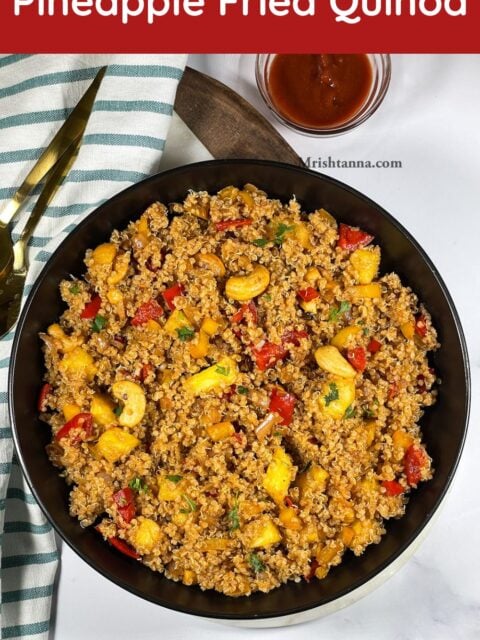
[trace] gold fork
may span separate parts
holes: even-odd
[[[52,200],[63,178],[69,171],[79,150],[84,132],[92,110],[95,98],[106,71],[104,66],[97,74],[93,82],[35,165],[29,173],[21,186],[0,215],[0,339],[14,326],[19,315],[22,295],[28,270],[27,247],[32,234],[41,216]],[[45,184],[18,240],[13,245],[8,226],[34,188],[47,175]]]

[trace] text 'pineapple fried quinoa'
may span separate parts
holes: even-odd
[[[183,204],[154,204],[124,231],[114,231],[109,242],[87,251],[85,277],[62,282],[59,289],[68,309],[43,335],[46,371],[38,408],[54,434],[47,453],[71,487],[70,512],[84,527],[93,526],[113,547],[174,580],[235,596],[270,590],[289,580],[323,578],[348,549],[358,555],[384,535],[384,519],[402,517],[410,490],[432,475],[430,458],[423,447],[418,423],[424,407],[433,404],[435,374],[428,364],[427,352],[439,346],[428,312],[394,272],[379,277],[380,250],[369,233],[337,222],[323,208],[306,215],[294,198],[286,205],[248,184],[241,190],[228,186],[215,195],[189,192]]]

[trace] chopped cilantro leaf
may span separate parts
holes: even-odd
[[[280,223],[277,228],[275,232],[275,236],[274,241],[276,245],[281,245],[285,239],[285,235],[293,231],[296,225],[287,225],[283,223]]]
[[[262,247],[266,246],[267,243],[268,245],[268,240],[264,238],[259,238],[252,241],[255,246]]]
[[[113,410],[114,414],[119,418],[123,411],[123,407],[121,405],[117,405]]]
[[[301,469],[301,473],[306,473],[311,468],[312,464],[312,462],[311,461],[307,461]]]
[[[217,365],[215,369],[216,373],[217,373],[224,376],[228,376],[230,372],[230,371],[229,367],[224,367],[220,365]]]
[[[148,488],[145,482],[139,477],[134,477],[130,482],[128,486],[133,490],[139,493],[143,493],[148,491]]]
[[[92,322],[92,331],[97,333],[99,332],[106,326],[107,322],[106,318],[102,316],[97,314]]]
[[[187,342],[192,340],[195,334],[195,332],[192,328],[184,326],[176,329],[178,336],[179,340],[183,342]]]
[[[187,508],[181,509],[180,512],[186,514],[195,512],[197,509],[197,504],[190,498],[185,494],[182,494],[182,499],[186,502],[187,506]]]
[[[184,478],[180,475],[168,475],[167,474],[166,479],[175,484],[177,484]]]
[[[242,395],[247,395],[249,391],[247,387],[241,385],[237,387],[237,392]]]
[[[356,416],[356,412],[355,408],[351,405],[349,405],[346,410],[344,416],[345,420],[346,419],[354,418]]]
[[[236,497],[232,508],[228,514],[229,526],[229,530],[232,531],[236,530],[240,528],[239,507],[238,499]]]
[[[350,310],[351,306],[347,301],[341,301],[339,307],[336,307],[332,308],[328,317],[328,320],[331,321],[337,320],[340,316],[344,314],[348,311]]]
[[[71,294],[76,295],[80,293],[80,288],[78,284],[76,283],[74,283],[70,286],[69,290]]]
[[[248,561],[254,573],[261,573],[266,570],[265,569],[265,565],[256,553],[250,553],[248,557]]]
[[[339,393],[337,383],[333,382],[329,384],[329,389],[330,389],[329,393],[324,396],[325,404],[328,407],[330,403],[334,401],[339,399]]]

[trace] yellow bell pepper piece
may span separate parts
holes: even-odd
[[[361,327],[356,325],[352,325],[343,328],[337,333],[331,341],[331,344],[341,350],[346,348],[352,342],[355,337],[359,336],[362,332]]]
[[[232,436],[235,432],[235,428],[231,422],[225,421],[226,422],[221,422],[207,426],[206,430],[210,438],[214,441],[219,441],[224,440]]]
[[[371,283],[369,284],[363,284],[350,287],[349,292],[350,290],[351,299],[355,301],[366,299],[382,298],[382,291],[380,283]]]
[[[208,353],[209,347],[209,335],[201,328],[195,341],[191,342],[189,346],[190,353],[193,358],[201,358],[205,357]]]
[[[296,531],[300,531],[303,527],[303,524],[300,518],[298,517],[296,508],[290,507],[285,507],[280,509],[279,514],[279,519],[283,526],[288,529]]]
[[[117,254],[117,247],[112,243],[105,243],[96,247],[92,253],[92,258],[95,264],[100,265],[107,265],[113,263]]]
[[[405,338],[410,340],[413,339],[415,332],[415,325],[413,321],[410,321],[405,323],[400,326],[401,331]]]

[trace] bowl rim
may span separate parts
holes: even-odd
[[[14,375],[18,349],[24,325],[29,315],[32,302],[48,271],[49,266],[56,255],[62,251],[64,246],[71,235],[66,236],[51,255],[36,279],[22,309],[15,332],[10,359],[8,375],[8,412],[11,425],[15,449],[23,474],[32,493],[45,516],[61,539],[85,562],[94,570],[115,584],[143,599],[171,610],[210,619],[231,621],[272,619],[289,616],[321,608],[354,592],[367,584],[382,573],[400,557],[412,545],[432,519],[443,502],[457,470],[463,452],[469,424],[471,397],[471,381],[469,357],[465,337],[458,313],[451,295],[438,271],[426,252],[404,226],[373,200],[356,189],[330,176],[302,167],[275,161],[251,159],[220,159],[187,164],[157,173],[117,193],[88,214],[71,233],[75,234],[80,229],[89,225],[93,216],[100,216],[104,208],[113,204],[116,200],[146,184],[156,182],[159,178],[188,171],[202,167],[219,167],[227,165],[248,165],[282,169],[307,175],[311,178],[323,180],[346,191],[377,209],[393,226],[409,240],[426,264],[439,286],[451,312],[459,342],[463,363],[463,371],[466,392],[464,409],[465,415],[463,434],[454,464],[434,506],[406,541],[389,557],[368,573],[368,578],[358,579],[335,595],[327,598],[319,604],[295,606],[284,610],[280,613],[226,614],[219,612],[203,614],[182,604],[176,605],[160,597],[155,597],[143,593],[117,577],[110,571],[100,568],[70,540],[48,511],[31,480],[27,465],[20,447],[13,405]],[[281,589],[283,584],[276,588]]]

